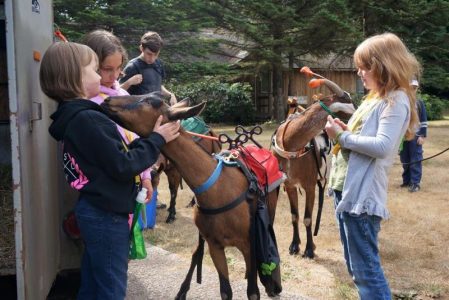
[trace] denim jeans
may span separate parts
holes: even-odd
[[[78,294],[78,299],[82,300],[91,299],[124,299],[126,295],[129,245],[129,237],[128,216],[105,211],[91,205],[86,199],[80,198],[75,209],[75,213],[77,220],[85,246],[81,266],[81,285]]]
[[[378,233],[380,229],[381,218],[377,216],[372,216],[365,213],[360,215],[351,214],[347,212],[343,212],[336,215],[339,226],[340,235],[347,267],[349,273],[352,277],[358,291],[360,299],[364,300],[391,299],[391,294],[389,286],[381,265],[378,247]],[[334,191],[335,201],[335,207],[341,200],[342,194],[338,191]]]

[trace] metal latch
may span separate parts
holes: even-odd
[[[31,110],[31,115],[29,125],[30,132],[31,131],[33,130],[33,122],[36,121],[41,120],[42,118],[42,105],[41,103],[37,101],[33,101],[32,103]]]

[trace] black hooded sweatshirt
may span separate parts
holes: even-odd
[[[92,205],[107,211],[123,214],[132,213],[135,207],[135,200],[138,190],[134,177],[155,163],[159,155],[161,147],[165,144],[164,138],[157,133],[151,133],[149,137],[136,139],[128,147],[128,153],[125,149],[119,132],[115,123],[104,114],[100,106],[90,100],[76,99],[68,101],[61,102],[56,112],[51,115],[53,122],[49,128],[50,134],[58,141],[63,141],[63,159],[65,176],[71,187],[80,191],[80,198],[86,198]]]

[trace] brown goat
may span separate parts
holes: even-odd
[[[192,256],[192,261],[187,275],[176,298],[185,300],[195,267],[198,266],[198,282],[200,277],[202,255],[204,250],[204,239],[208,244],[210,254],[219,276],[221,299],[232,299],[232,291],[229,280],[228,268],[224,248],[232,246],[238,248],[242,253],[246,262],[247,293],[248,299],[260,299],[260,294],[257,285],[257,267],[252,255],[254,249],[252,245],[250,233],[252,216],[255,209],[257,199],[251,197],[233,208],[218,214],[211,215],[202,213],[196,205],[194,209],[194,221],[200,232],[198,246]],[[160,115],[164,115],[164,121],[171,121],[189,117],[199,114],[204,107],[204,103],[189,108],[184,100],[170,107],[163,103],[157,93],[153,94],[141,96],[120,96],[107,98],[102,105],[106,113],[119,124],[143,137],[148,136],[151,132],[157,119]],[[194,188],[202,185],[214,171],[217,165],[217,161],[198,146],[187,133],[181,129],[179,137],[163,147],[162,153],[174,164],[189,187]],[[224,167],[217,181],[206,191],[197,195],[197,203],[199,207],[208,209],[221,208],[233,202],[244,194],[246,198],[249,185],[246,177],[238,168],[230,167]],[[272,281],[265,284],[266,293],[273,296],[281,292],[281,281],[279,267],[273,275]],[[277,189],[268,194],[268,206],[270,217],[274,219],[277,200]]]
[[[292,217],[293,235],[292,241],[289,247],[289,254],[298,254],[300,250],[299,246],[300,240],[298,226],[299,217],[298,208],[298,184],[305,192],[305,200],[304,223],[307,235],[307,241],[303,256],[310,258],[314,258],[314,254],[315,246],[313,242],[312,229],[312,216],[315,199],[315,190],[317,183],[321,189],[319,194],[321,205],[323,200],[324,194],[325,179],[319,171],[322,166],[322,160],[319,147],[314,139],[323,130],[327,120],[327,116],[331,113],[345,120],[353,113],[355,109],[348,94],[334,83],[326,79],[322,79],[322,83],[329,87],[335,94],[332,96],[326,97],[314,103],[304,111],[289,116],[285,122],[279,126],[273,139],[272,144],[274,145],[273,152],[279,161],[281,168],[287,175],[287,179],[284,183],[289,200]],[[319,209],[316,226],[318,226],[321,211]],[[315,229],[315,236],[317,233],[317,227]]]
[[[162,171],[166,174],[168,182],[170,194],[170,203],[168,209],[168,215],[166,219],[166,223],[173,223],[176,218],[176,201],[179,187],[183,188],[182,187],[182,179],[181,175],[175,166],[167,159],[162,155],[158,161],[155,165],[156,172],[155,176],[160,176]],[[221,150],[221,144],[217,141],[212,140],[203,138],[194,138],[195,142],[207,153],[210,155],[214,153],[219,153]],[[210,129],[206,135],[218,138],[218,136]],[[195,197],[193,197],[191,202],[189,205],[195,201]]]

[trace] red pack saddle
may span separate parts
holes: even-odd
[[[262,187],[268,186],[268,192],[270,192],[279,186],[286,178],[285,174],[279,170],[279,164],[277,158],[268,150],[264,148],[260,148],[255,145],[251,144],[250,145],[244,146],[239,147],[238,149],[232,151],[238,151],[238,159],[242,160],[251,171],[256,175],[259,185]]]

